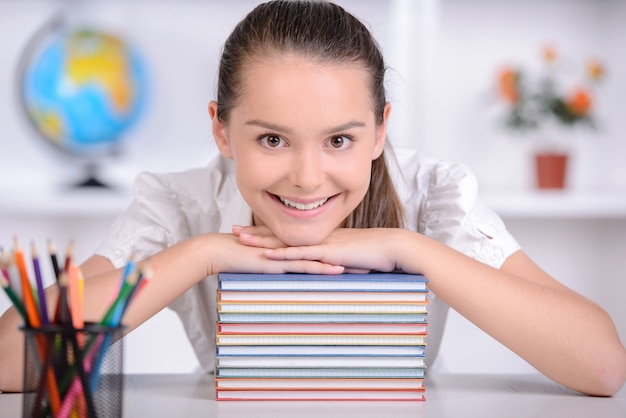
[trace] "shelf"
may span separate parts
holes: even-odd
[[[626,190],[579,191],[575,190],[537,190],[503,191],[489,190],[481,194],[481,199],[492,209],[504,218],[584,218],[607,219],[626,219]]]
[[[48,217],[113,217],[120,213],[128,206],[132,199],[130,188],[102,189],[55,188],[31,186],[27,188],[17,188],[11,189],[3,188],[2,195],[11,197],[0,201],[0,216],[10,215],[15,216]]]

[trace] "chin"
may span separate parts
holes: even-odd
[[[291,247],[298,246],[305,246],[316,245],[321,243],[331,234],[327,233],[320,233],[319,231],[315,231],[315,233],[299,231],[301,232],[284,231],[280,231],[282,232],[276,236],[286,245]]]

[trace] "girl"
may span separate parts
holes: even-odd
[[[171,174],[141,174],[136,181],[136,197],[129,209],[117,219],[99,251],[81,266],[86,277],[86,318],[100,318],[120,274],[119,270],[132,252],[152,265],[151,282],[129,308],[124,321],[130,331],[168,305],[178,313],[202,366],[208,371],[214,369],[215,275],[220,272],[305,273],[340,273],[395,270],[426,275],[433,295],[429,313],[429,362],[434,359],[449,305],[555,381],[588,394],[611,395],[621,388],[626,377],[626,352],[605,310],[559,283],[539,268],[524,253],[496,215],[477,200],[475,179],[463,164],[430,161],[416,153],[401,152],[395,160],[385,136],[391,109],[384,92],[385,64],[376,43],[364,25],[337,5],[327,2],[273,1],[258,6],[238,24],[226,42],[220,64],[217,97],[208,107],[220,156],[207,167]],[[11,309],[0,320],[0,390],[21,390],[22,350],[18,316]],[[47,296],[56,301],[56,288],[49,288]]]

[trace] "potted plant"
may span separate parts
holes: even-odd
[[[537,176],[537,187],[542,188],[564,188],[569,155],[568,150],[558,138],[575,136],[575,130],[583,126],[590,128],[596,127],[592,113],[594,101],[593,96],[594,89],[604,76],[604,69],[600,62],[595,59],[590,59],[581,66],[572,66],[558,55],[554,46],[546,45],[541,50],[541,68],[535,72],[508,65],[500,69],[497,80],[497,88],[498,96],[505,105],[503,123],[506,128],[527,137],[532,133],[538,144],[544,144],[535,149],[534,157]]]

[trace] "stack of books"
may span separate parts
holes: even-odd
[[[428,298],[427,279],[421,275],[386,273],[328,275],[288,274],[230,274],[218,275],[217,307],[218,311],[215,379],[217,400],[424,400],[425,353]]]

